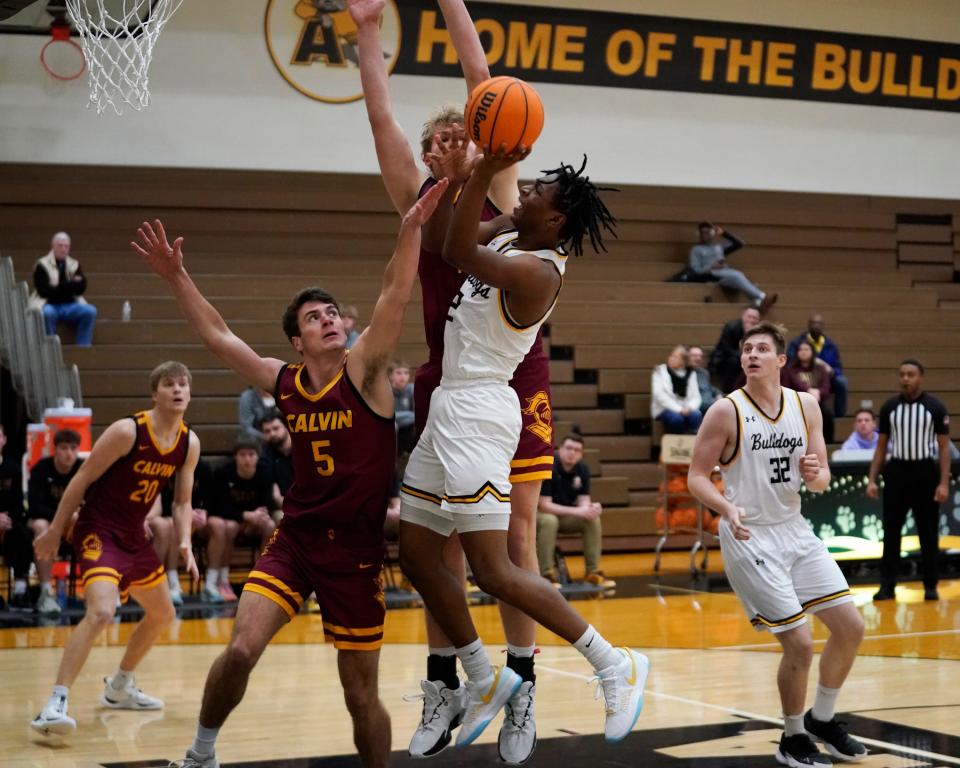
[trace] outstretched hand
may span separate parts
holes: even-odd
[[[168,243],[166,234],[161,221],[156,219],[153,226],[144,221],[137,231],[138,240],[130,242],[131,247],[154,272],[165,279],[170,279],[183,268],[183,258],[182,249],[183,237],[177,237],[172,246]]]
[[[435,179],[444,178],[454,183],[466,181],[472,173],[481,156],[469,150],[472,145],[461,125],[454,124],[434,134],[431,146],[431,151],[425,154],[425,161]]]
[[[447,189],[449,183],[447,178],[441,179],[410,208],[404,216],[401,228],[403,230],[416,229],[417,232],[434,212],[441,197]]]
[[[348,10],[355,24],[359,27],[365,24],[375,23],[379,24],[380,18],[385,6],[385,0],[349,0]]]
[[[533,149],[523,145],[519,145],[508,153],[506,144],[501,144],[496,152],[484,152],[483,157],[477,165],[478,168],[482,168],[487,171],[492,175],[498,173],[527,158]]]

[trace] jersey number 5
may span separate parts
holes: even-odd
[[[333,457],[329,454],[321,452],[321,449],[330,447],[330,440],[318,440],[311,443],[314,459],[317,464],[316,468],[319,475],[325,477],[331,476],[335,470]]]
[[[790,483],[789,469],[790,457],[776,457],[770,459],[770,463],[773,469],[773,474],[770,480],[771,484],[786,483]]]

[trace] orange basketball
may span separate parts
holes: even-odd
[[[513,151],[519,146],[531,147],[542,131],[544,119],[543,105],[537,91],[523,80],[509,76],[498,76],[490,79],[478,85],[470,95],[465,109],[466,129],[470,139],[485,151],[495,152],[504,144],[508,153]]]

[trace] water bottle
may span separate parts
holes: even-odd
[[[122,305],[121,316],[123,322],[128,322],[131,320],[132,312],[131,303],[127,300],[125,300]]]
[[[56,583],[56,599],[61,608],[65,608],[67,604],[67,589],[66,580],[62,578],[57,578]]]

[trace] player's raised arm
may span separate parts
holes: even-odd
[[[379,165],[385,187],[397,211],[402,215],[416,202],[422,177],[410,145],[393,113],[388,84],[388,73],[380,36],[380,20],[386,0],[350,0],[349,11],[358,29],[360,72],[365,106],[372,131]]]
[[[154,272],[168,282],[177,300],[182,314],[207,348],[225,364],[250,383],[272,392],[283,361],[272,358],[262,358],[248,345],[231,331],[220,314],[200,292],[184,267],[182,247],[183,238],[179,237],[170,245],[161,221],[156,219],[152,225],[145,221],[138,230],[137,240],[130,243],[131,247]]]
[[[535,256],[525,254],[509,258],[477,242],[481,213],[491,181],[496,174],[526,157],[530,152],[521,147],[517,152],[505,155],[500,153],[486,155],[477,162],[472,174],[466,183],[451,217],[442,252],[444,260],[489,285],[518,294],[542,293],[544,285],[555,285],[559,290],[560,276],[552,264]]]
[[[180,554],[187,570],[194,582],[199,581],[199,571],[194,557],[191,543],[193,511],[192,496],[195,470],[199,460],[201,451],[199,437],[191,430],[189,436],[189,446],[186,458],[176,475],[172,511]]]
[[[447,182],[443,179],[417,201],[404,216],[393,255],[385,270],[382,290],[374,309],[370,323],[351,350],[347,364],[354,382],[362,381],[365,391],[386,367],[397,346],[400,337],[405,312],[411,298],[418,267],[422,225],[429,218],[447,187]],[[362,371],[355,369],[357,365],[362,366]]]
[[[491,77],[485,54],[473,21],[463,0],[438,0],[446,25],[459,58],[466,83],[468,97],[477,86]],[[514,164],[504,169],[493,178],[490,185],[489,197],[500,211],[511,212],[518,202],[518,190],[519,168]]]
[[[97,480],[117,461],[130,453],[136,438],[136,425],[132,419],[125,418],[111,424],[95,443],[88,457],[82,464],[63,492],[54,517],[47,531],[34,541],[34,550],[38,560],[51,560],[56,554],[62,537],[73,515],[79,508],[89,487]]]

